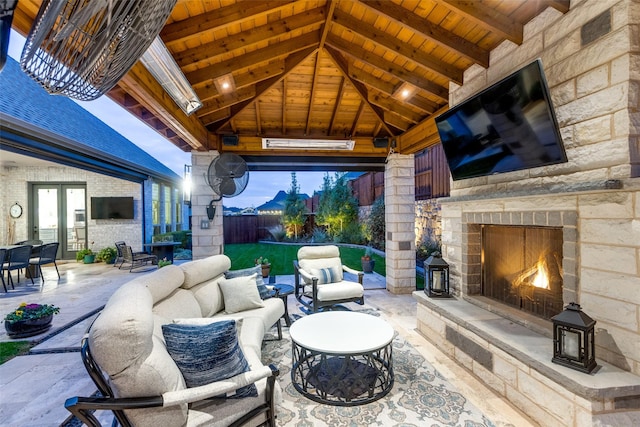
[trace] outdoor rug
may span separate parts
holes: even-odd
[[[291,343],[288,328],[284,327],[282,341],[264,341],[262,351],[262,359],[265,364],[273,364],[280,369],[278,380],[283,391],[283,402],[277,406],[277,425],[292,427],[331,426],[358,427],[362,426],[407,427],[411,426],[422,427],[449,426],[472,427],[495,427],[494,423],[488,419],[457,390],[405,340],[396,333],[393,343],[393,361],[395,380],[393,388],[389,394],[374,402],[362,406],[342,407],[319,404],[302,396],[291,384]]]

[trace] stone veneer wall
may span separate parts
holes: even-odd
[[[420,200],[415,202],[415,228],[416,246],[418,246],[422,243],[428,241],[441,242],[441,227],[440,204],[437,199],[430,199],[428,200]]]
[[[519,46],[507,41],[490,53],[490,68],[472,67],[464,75],[464,86],[451,85],[450,104],[454,105],[534,60],[541,58],[568,158],[568,163],[452,182],[451,198],[442,200],[442,236],[444,256],[451,265],[453,288],[463,295],[476,293],[477,289],[468,282],[478,265],[472,259],[476,250],[464,249],[464,243],[476,244],[476,238],[464,233],[474,233],[474,226],[468,223],[477,219],[501,222],[516,215],[522,223],[570,217],[570,222],[562,222],[565,234],[574,232],[575,220],[576,247],[565,247],[567,259],[564,265],[567,285],[565,303],[575,300],[596,322],[597,357],[636,374],[640,374],[640,188],[640,59],[640,2],[633,0],[585,0],[571,2],[571,10],[564,15],[550,8],[524,27],[524,42]]]
[[[386,260],[386,286],[389,291],[395,294],[412,293],[416,287],[415,228],[414,200],[415,200],[414,156],[394,153],[389,156],[385,171],[385,187],[384,200],[385,204]]]
[[[191,198],[192,204],[192,256],[193,260],[223,253],[224,238],[223,231],[223,204],[222,200],[214,202],[216,209],[214,220],[209,222],[206,209],[210,202],[217,197],[209,185],[207,179],[207,175],[209,164],[220,154],[216,151],[210,151],[205,153],[201,152],[192,152],[192,194]],[[206,229],[201,228],[201,221],[206,221],[210,227]]]
[[[88,242],[94,241],[92,249],[96,251],[108,246],[113,246],[116,240],[124,239],[136,251],[142,251],[142,190],[140,184],[90,172],[76,168],[52,164],[50,166],[18,167],[4,167],[0,169],[0,176],[4,185],[1,197],[6,208],[3,212],[8,212],[8,207],[16,202],[20,203],[25,211],[19,219],[10,219],[7,213],[0,216],[0,241],[8,244],[14,242],[7,242],[7,230],[10,225],[15,227],[14,241],[24,240],[28,238],[29,187],[27,183],[86,183]],[[90,220],[90,199],[91,195],[110,196],[133,196],[136,219],[132,220]]]

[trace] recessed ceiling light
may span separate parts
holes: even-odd
[[[404,82],[396,88],[392,95],[394,98],[402,101],[406,101],[412,97],[416,93],[417,89],[416,87],[406,82]]]
[[[230,73],[221,76],[214,79],[214,83],[219,93],[224,94],[229,93],[235,90],[235,81],[232,74]]]

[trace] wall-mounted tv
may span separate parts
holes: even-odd
[[[91,219],[134,219],[134,208],[133,197],[91,197]]]
[[[550,98],[548,87],[543,73],[541,61],[539,59],[444,113],[435,119],[438,130],[453,179],[457,180],[525,169],[566,162],[567,159]]]

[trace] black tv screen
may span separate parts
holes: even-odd
[[[134,212],[133,197],[91,197],[91,219],[134,219]]]
[[[566,162],[567,158],[561,138],[540,60],[537,60],[444,113],[435,119],[438,130],[453,179],[457,180],[525,169]]]

